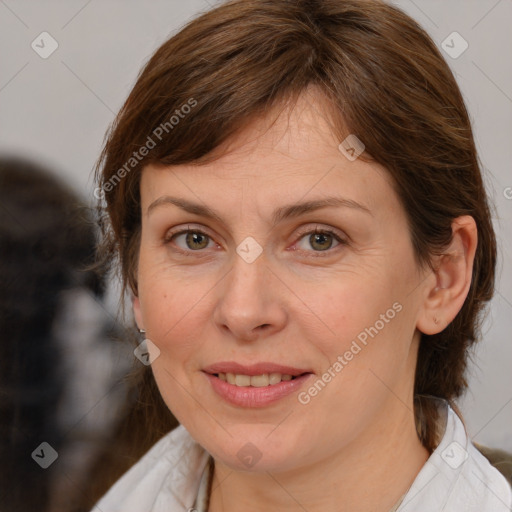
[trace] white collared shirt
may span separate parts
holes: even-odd
[[[474,446],[468,436],[462,422],[447,403],[444,412],[445,429],[442,440],[418,474],[396,512],[510,512],[512,508],[512,491],[507,481]],[[99,502],[93,511],[111,512],[205,512],[202,505],[196,501],[200,487],[203,495],[208,476],[208,463],[210,456],[190,435],[181,425],[160,440],[126,473],[122,476]]]

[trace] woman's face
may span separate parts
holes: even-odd
[[[417,320],[426,294],[426,276],[415,263],[406,217],[385,169],[376,164],[347,158],[329,129],[320,99],[303,94],[291,112],[285,110],[272,126],[267,119],[256,121],[230,141],[219,159],[206,165],[147,166],[141,178],[142,232],[138,272],[139,296],[133,303],[137,321],[160,352],[152,367],[161,394],[175,416],[216,459],[233,468],[254,471],[283,471],[322,461],[351,448],[379,443],[405,418],[411,419],[414,375],[418,341]],[[292,380],[280,379],[279,374],[296,375]],[[223,373],[237,374],[225,377],[235,384],[223,381]]]

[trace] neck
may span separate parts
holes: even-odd
[[[252,512],[279,510],[287,512],[314,512],[318,511],[357,512],[362,511],[389,512],[407,490],[430,455],[421,444],[417,436],[412,409],[407,407],[395,397],[390,397],[390,403],[383,407],[381,416],[374,421],[369,429],[347,446],[326,459],[283,473],[272,472],[256,473],[236,471],[216,460],[210,501],[209,512],[233,512],[241,510]]]

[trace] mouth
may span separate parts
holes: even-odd
[[[249,365],[244,365],[233,362],[219,362],[204,368],[203,371],[220,379],[231,384],[242,387],[246,386],[261,387],[278,384],[279,382],[293,380],[307,373],[312,373],[311,369],[301,369],[297,367],[287,366],[279,364],[267,362],[263,362]]]
[[[311,371],[298,368],[270,363],[262,363],[246,366],[230,362],[228,363],[219,363],[205,368],[203,372],[208,379],[214,391],[227,402],[242,407],[263,407],[279,400],[298,390],[313,374]]]

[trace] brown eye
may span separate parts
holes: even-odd
[[[327,250],[332,247],[333,240],[333,236],[328,233],[314,233],[309,236],[309,242],[312,247],[317,250],[322,251]]]
[[[208,236],[202,233],[198,232],[188,232],[185,239],[186,241],[187,247],[193,250],[197,250],[205,248],[208,246],[208,240],[209,242]]]
[[[307,232],[302,235],[297,245],[299,250],[310,252],[324,252],[336,247],[339,245],[343,245],[346,243],[337,234],[329,230],[317,230]]]
[[[166,239],[166,243],[172,242],[180,249],[184,251],[198,251],[207,248],[209,243],[211,242],[211,238],[204,232],[197,230],[184,230],[170,236]]]

